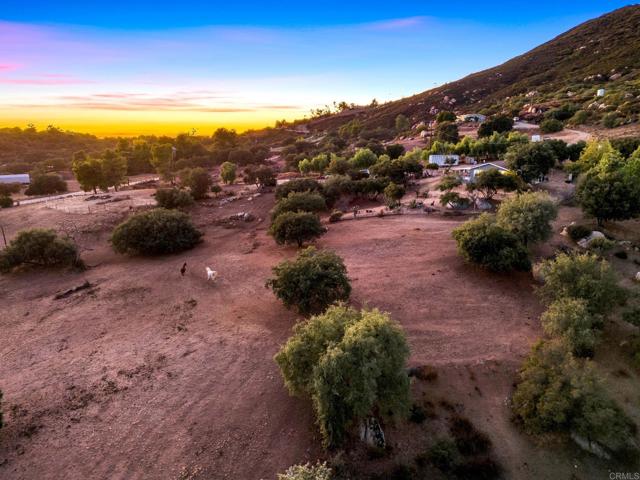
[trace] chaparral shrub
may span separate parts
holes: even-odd
[[[160,208],[141,213],[135,214],[117,226],[112,233],[111,240],[112,246],[118,253],[140,255],[157,255],[175,253],[192,248],[201,241],[202,233],[195,228],[187,214],[174,210],[160,209]]]
[[[7,273],[18,267],[24,266],[47,267],[83,267],[76,245],[69,239],[59,237],[54,230],[38,229],[21,230],[16,236],[0,254],[0,271]]]

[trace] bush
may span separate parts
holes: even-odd
[[[42,175],[39,175],[32,178],[29,186],[25,191],[25,195],[43,195],[59,193],[67,191],[67,184],[60,176],[53,174],[46,174]]]
[[[333,210],[329,218],[329,222],[331,223],[335,223],[341,220],[341,219],[344,214],[345,213],[340,210]]]
[[[603,324],[601,316],[592,314],[588,309],[585,301],[580,299],[566,298],[560,298],[551,304],[547,310],[542,316],[541,321],[545,333],[553,337],[560,337],[564,339],[572,352],[579,357],[592,356],[599,336],[599,330]]]
[[[592,240],[589,244],[588,249],[595,254],[601,256],[615,247],[616,243],[613,241],[606,238],[597,238]]]
[[[560,254],[553,260],[548,260],[541,263],[539,271],[545,283],[538,289],[538,293],[545,302],[550,303],[565,297],[585,301],[589,312],[596,314],[605,314],[615,306],[624,302],[626,296],[624,290],[618,286],[615,274],[608,262],[601,260],[591,254],[570,255]]]
[[[275,357],[290,393],[296,395],[310,395],[313,403],[325,446],[334,447],[342,444],[350,427],[360,420],[375,413],[387,416],[406,414],[409,403],[409,380],[404,367],[409,354],[405,336],[399,325],[392,321],[388,315],[377,310],[357,310],[343,305],[331,306],[324,314],[297,325],[292,336]]]
[[[296,465],[288,468],[284,474],[278,474],[278,480],[331,480],[332,476],[332,470],[324,463],[318,463],[314,465],[308,463],[301,465]]]
[[[461,454],[468,456],[488,453],[491,448],[491,442],[488,436],[482,432],[478,431],[472,423],[468,419],[456,416],[451,420],[450,431],[451,435],[454,437],[457,448]]]
[[[545,134],[554,133],[562,131],[564,128],[562,121],[555,119],[548,119],[541,122],[540,127],[541,132]]]
[[[223,191],[222,187],[218,184],[213,184],[210,189],[211,192],[216,196],[222,192]]]
[[[0,208],[9,208],[13,207],[13,199],[9,196],[1,195],[0,198]]]
[[[640,193],[635,176],[627,174],[622,170],[602,172],[597,168],[593,168],[581,177],[576,189],[576,197],[585,213],[597,218],[598,225],[602,225],[604,221],[626,220],[640,215]]]
[[[400,200],[405,194],[405,190],[402,186],[392,182],[385,187],[384,191],[384,195],[387,206],[394,207],[398,205]]]
[[[0,196],[9,196],[15,193],[19,193],[22,187],[20,183],[0,183]]]
[[[552,234],[551,222],[557,217],[558,210],[556,205],[548,194],[539,192],[522,193],[515,197],[503,201],[497,213],[497,224],[515,234],[525,245],[547,240]]]
[[[319,251],[311,246],[299,253],[295,260],[286,260],[273,268],[274,278],[267,280],[267,287],[271,288],[276,296],[284,303],[287,308],[295,307],[301,315],[307,315],[321,312],[335,302],[348,300],[351,292],[350,280],[347,276],[347,271],[342,259],[334,253],[329,251]]]
[[[198,167],[196,168],[190,169],[182,175],[182,181],[183,185],[189,188],[193,199],[199,200],[205,198],[213,182],[211,177],[207,171],[204,168]]]
[[[586,439],[597,443],[614,454],[627,454],[634,449],[635,427],[621,409],[607,394],[601,379],[597,375],[588,360],[578,360],[573,357],[562,340],[557,339],[538,343],[524,364],[519,374],[519,381],[512,399],[512,407],[515,415],[528,433],[538,434],[548,432],[573,432]]]
[[[236,177],[236,164],[231,162],[227,161],[221,165],[220,172],[220,177],[224,184],[231,184],[235,181]]]
[[[83,267],[82,262],[79,257],[76,245],[68,239],[59,237],[53,230],[37,229],[21,230],[17,235],[0,254],[0,272],[9,273],[14,269],[22,266],[53,267]]]
[[[634,308],[624,312],[622,317],[624,321],[636,326],[640,327],[640,308]]]
[[[460,454],[456,445],[453,441],[447,439],[437,441],[429,450],[427,453],[427,458],[430,464],[442,471],[446,473],[454,470],[459,464],[461,460]]]
[[[287,212],[306,212],[317,213],[324,210],[327,208],[325,200],[322,196],[316,193],[300,192],[292,192],[286,197],[277,202],[271,213],[271,218],[273,222],[280,215]]]
[[[191,249],[200,242],[203,234],[194,227],[188,215],[178,211],[159,208],[131,216],[114,229],[111,239],[112,247],[118,252],[123,254],[154,255],[169,254]]]
[[[194,200],[192,196],[189,192],[175,188],[168,188],[164,189],[157,189],[155,195],[157,206],[166,209],[172,209],[188,207],[194,203]]]
[[[283,183],[277,186],[275,192],[275,196],[276,200],[280,200],[286,198],[290,193],[295,192],[299,193],[301,192],[322,193],[322,185],[316,180],[309,178],[303,178],[299,179],[293,179],[285,183]]]
[[[278,244],[297,244],[299,248],[306,242],[319,237],[325,233],[326,229],[322,226],[318,215],[310,212],[305,212],[300,211],[296,212],[286,212],[277,216],[269,228],[269,233]]]
[[[465,259],[482,267],[497,272],[515,270],[529,271],[531,266],[526,249],[514,234],[497,225],[493,216],[483,214],[476,219],[467,222],[453,230],[453,236],[457,243],[458,250]]]
[[[576,242],[580,240],[589,236],[592,232],[591,228],[589,228],[583,225],[575,224],[576,225],[571,225],[567,227],[567,232],[569,236],[572,240]]]

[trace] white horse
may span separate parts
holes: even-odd
[[[212,268],[206,267],[207,281],[215,281],[218,276],[218,272],[211,269]]]

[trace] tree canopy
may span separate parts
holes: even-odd
[[[407,413],[409,398],[409,380],[405,370],[405,365],[409,355],[409,350],[403,331],[388,315],[377,310],[357,310],[341,305],[331,307],[324,313],[297,325],[292,336],[275,357],[290,392],[295,395],[306,395],[311,396],[325,446],[338,447],[344,442],[349,430],[357,421],[374,414],[387,416]]]
[[[333,252],[308,247],[300,252],[294,260],[286,260],[273,268],[274,276],[267,281],[267,286],[272,289],[275,295],[282,300],[285,306],[289,308],[295,307],[301,315],[307,315],[321,312],[334,302],[348,300],[351,292],[351,288],[346,268],[341,258]]]

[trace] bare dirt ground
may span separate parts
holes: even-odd
[[[298,319],[263,286],[274,264],[295,254],[295,249],[278,247],[266,233],[273,194],[218,205],[219,200],[210,200],[191,211],[195,223],[205,232],[203,245],[181,255],[149,259],[123,257],[112,252],[107,241],[112,226],[128,212],[98,211],[88,215],[34,205],[5,210],[0,218],[10,239],[21,228],[75,224],[89,269],[85,272],[28,272],[0,277],[0,332],[0,380],[6,424],[0,436],[0,477],[4,479],[270,479],[290,465],[324,457],[308,401],[289,397],[272,358]],[[434,365],[440,376],[433,385],[414,384],[414,393],[449,401],[490,435],[509,479],[605,478],[606,469],[569,447],[535,444],[509,421],[508,399],[516,371],[530,346],[541,335],[538,318],[542,308],[533,294],[531,275],[494,276],[465,264],[456,253],[450,231],[461,221],[434,216],[410,215],[333,223],[318,246],[334,249],[344,258],[354,287],[352,303],[388,310],[404,327],[412,350],[410,365]],[[397,453],[408,457],[417,450],[416,439],[433,442],[434,422],[389,429],[388,436]],[[55,301],[54,295],[87,281],[94,287]],[[221,222],[232,214],[248,211],[257,217],[254,222]],[[205,265],[221,273],[215,285],[205,282]],[[184,260],[189,266],[184,278],[178,271]]]

